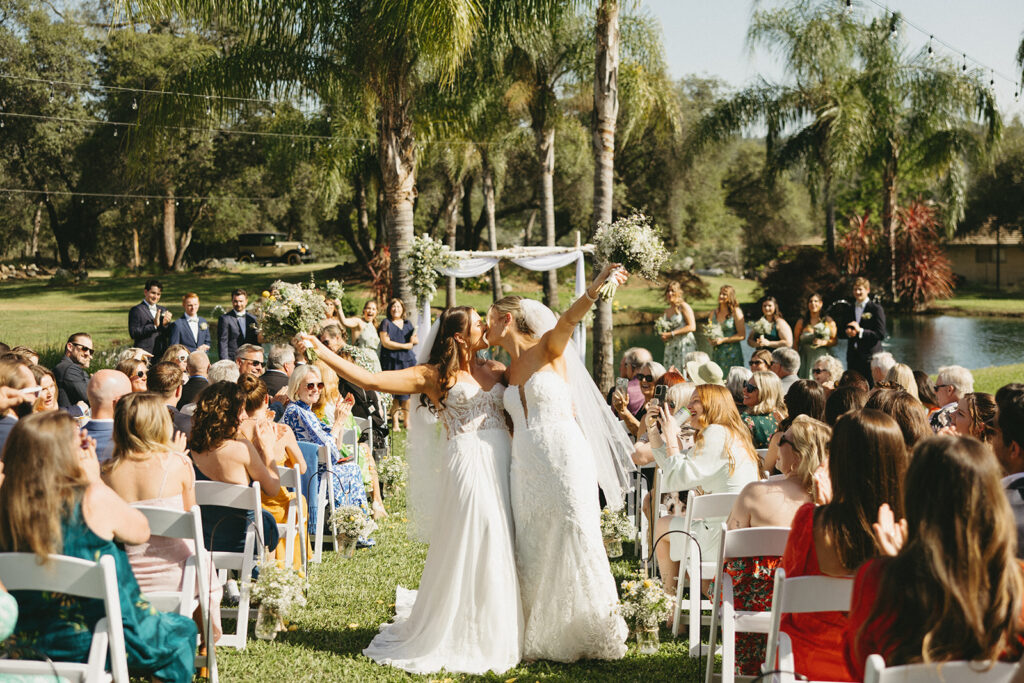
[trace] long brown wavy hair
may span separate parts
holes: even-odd
[[[893,619],[887,629],[895,649],[886,655],[887,665],[958,660],[995,660],[1016,642],[1024,592],[1024,575],[1017,559],[1017,526],[1001,483],[1001,468],[992,451],[972,437],[933,436],[920,442],[914,450],[906,479],[905,510],[908,528],[906,541],[898,555],[885,563],[874,609],[858,634],[877,619]]]
[[[420,395],[421,404],[436,412],[437,407],[444,408],[449,389],[455,384],[455,378],[460,369],[463,358],[463,352],[454,335],[460,334],[467,339],[474,309],[467,306],[459,306],[446,309],[439,317],[437,335],[431,348],[427,364],[435,366],[438,373],[438,380],[441,391],[437,406],[433,405],[425,394]]]
[[[743,422],[730,392],[726,387],[712,384],[703,384],[695,387],[695,393],[702,405],[704,411],[698,418],[698,433],[695,439],[697,445],[702,444],[705,428],[712,424],[717,424],[726,428],[731,437],[730,442],[738,440],[741,446],[754,463],[757,471],[761,471],[750,431]],[[730,476],[735,471],[735,464],[731,447],[726,447]]]
[[[244,407],[246,396],[242,388],[238,384],[225,381],[220,381],[212,384],[202,391],[196,402],[196,409],[193,415],[192,431],[189,437],[189,447],[193,452],[202,453],[216,448],[235,435],[240,423],[240,412]]]
[[[834,541],[837,555],[843,567],[853,571],[867,560],[877,556],[872,527],[882,503],[888,503],[897,519],[903,516],[903,485],[908,458],[902,432],[894,419],[876,409],[853,410],[841,416],[834,426],[829,448],[829,472],[833,495],[832,501],[815,509],[815,522],[820,523]]]
[[[74,419],[62,411],[48,411],[21,418],[10,432],[3,451],[4,474],[3,493],[0,497],[0,547],[7,552],[33,552],[42,559],[63,552],[61,522],[70,516],[89,484],[78,460],[80,451],[74,443],[78,432]]]

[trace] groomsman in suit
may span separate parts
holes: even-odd
[[[130,309],[129,314],[129,333],[135,347],[141,348],[155,356],[160,356],[167,347],[166,337],[172,322],[172,316],[166,307],[157,305],[163,292],[161,282],[151,278],[144,284],[144,297],[142,302]]]
[[[854,283],[853,290],[854,300],[852,308],[842,327],[848,340],[847,353],[847,367],[860,373],[873,385],[870,363],[872,355],[882,351],[882,342],[887,335],[885,313],[883,307],[878,303],[869,300],[870,284],[866,278],[858,277]]]
[[[190,353],[198,350],[204,352],[209,351],[211,342],[208,322],[197,314],[199,307],[199,298],[196,293],[188,292],[183,298],[183,304],[184,312],[181,318],[175,320],[171,328],[168,345],[183,344]]]
[[[246,311],[247,303],[247,292],[243,289],[236,289],[231,293],[232,299],[232,311],[224,314],[219,318],[218,325],[219,340],[218,351],[220,359],[226,359],[235,360],[238,348],[246,344],[259,344],[256,317]]]

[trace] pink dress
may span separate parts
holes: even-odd
[[[142,594],[181,591],[185,564],[194,554],[194,545],[192,541],[155,535],[151,535],[149,541],[138,545],[125,545],[125,550]],[[184,501],[180,492],[172,496],[162,497],[168,476],[171,458],[180,458],[190,475],[194,477],[192,465],[183,455],[176,453],[166,453],[164,463],[164,475],[156,498],[136,501],[133,505],[160,508],[178,511],[184,511]],[[217,580],[215,568],[209,566],[204,569],[211,578],[209,595],[215,639],[222,634],[219,606],[221,601],[222,588]]]

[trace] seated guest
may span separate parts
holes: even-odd
[[[920,400],[917,387],[917,381],[911,368],[907,364],[897,363],[888,371],[885,381],[899,386],[916,400]]]
[[[615,392],[612,396],[612,407],[634,437],[638,434],[641,421],[646,411],[647,403],[653,398],[657,380],[665,373],[664,367],[659,363],[651,361],[643,364],[634,376],[638,380],[643,401],[639,409],[635,414],[628,409],[627,399],[623,396],[622,392]]]
[[[96,372],[90,380],[87,390],[91,412],[91,419],[83,426],[96,443],[95,447],[100,463],[111,459],[114,447],[113,439],[115,407],[122,398],[133,393],[131,383],[123,373],[116,370],[102,369]]]
[[[928,374],[921,370],[914,370],[913,373],[917,387],[919,399],[928,411],[929,421],[932,414],[939,409],[938,400],[935,395],[934,387]]]
[[[102,480],[131,505],[164,508],[180,512],[189,510],[196,504],[194,487],[195,477],[191,462],[183,452],[185,441],[180,434],[176,442],[172,442],[173,426],[161,397],[152,393],[127,393],[117,404],[114,414],[113,452],[110,461],[103,469]],[[148,541],[140,544],[125,544],[125,550],[142,593],[181,591],[186,562],[195,555],[194,544],[187,540],[151,535]],[[210,603],[216,635],[220,633],[220,612],[221,588],[218,580],[211,581]],[[194,617],[201,623],[198,608]],[[95,381],[99,371],[91,381]]]
[[[831,430],[825,423],[801,413],[787,425],[780,442],[778,464],[782,477],[748,483],[734,503],[728,522],[728,529],[758,527],[790,527],[797,511],[801,506],[814,501],[814,473],[827,459]],[[733,577],[734,607],[739,610],[769,611],[771,605],[775,569],[781,565],[781,557],[755,557],[731,560],[724,565],[725,571]],[[757,676],[765,655],[766,636],[758,634],[736,634],[736,672],[741,675]]]
[[[20,355],[30,362],[33,365],[39,365],[40,358],[38,353],[30,347],[22,345],[11,348],[10,352]]]
[[[33,365],[30,368],[36,381],[36,385],[40,387],[40,392],[34,403],[34,412],[43,412],[55,410],[59,408],[57,395],[58,391],[55,378],[52,372],[43,366]]]
[[[953,429],[962,436],[971,436],[986,444],[991,445],[998,428],[997,420],[998,414],[997,404],[993,395],[987,393],[971,392],[962,397],[958,402],[958,407],[953,420]]]
[[[903,482],[908,460],[902,434],[893,419],[876,410],[865,409],[842,415],[835,426],[829,446],[828,470],[831,487],[831,502],[816,508],[812,502],[802,506],[795,515],[783,558],[783,565],[787,578],[815,575],[850,577],[864,562],[878,555],[871,526],[881,505],[888,502],[897,516],[902,516]],[[842,653],[842,641],[847,619],[845,612],[821,612],[783,615],[780,629],[791,638],[796,673],[817,680],[846,681],[852,680]]]
[[[749,431],[743,423],[727,389],[720,385],[705,384],[696,386],[688,407],[697,431],[692,449],[684,455],[680,454],[681,441],[679,427],[674,418],[664,406],[656,414],[653,410],[646,418],[654,456],[662,470],[662,491],[682,491],[699,488],[706,493],[740,492],[748,483],[759,479],[758,463]],[[661,540],[656,547],[658,561],[666,591],[675,594],[680,562],[671,560],[670,545],[679,534]],[[704,552],[704,561],[714,561],[709,549],[717,547],[719,535],[716,528],[721,520],[707,520],[698,535]],[[669,516],[659,518],[655,524],[655,533],[658,538],[672,529],[683,529],[683,517]]]
[[[37,386],[29,362],[21,358],[0,360],[0,387],[5,387],[19,392],[17,401],[11,399],[14,405],[4,410],[0,410],[0,453],[9,434],[20,418],[24,417],[32,413],[34,394],[20,394],[21,390]]]
[[[741,417],[752,435],[754,447],[758,449],[767,448],[771,437],[778,429],[778,419],[781,414],[784,418],[785,408],[781,391],[781,382],[775,373],[768,371],[754,372],[744,387],[744,396],[743,403],[746,410]]]
[[[943,428],[953,426],[953,416],[957,409],[960,398],[974,391],[974,382],[973,377],[969,370],[960,366],[954,365],[939,368],[935,389],[936,399],[941,408],[931,415],[930,422],[933,431],[937,432]]]
[[[182,394],[176,406],[181,411],[186,405],[193,404],[199,393],[209,384],[208,373],[210,366],[210,362],[206,352],[198,351],[189,354],[186,370],[188,379],[182,389]]]
[[[694,385],[706,384],[725,385],[724,377],[720,366],[712,361],[708,360],[702,362],[692,361],[685,366],[685,371],[687,376]],[[665,382],[665,376],[670,374],[667,372],[655,382],[656,386]]]
[[[162,356],[159,362],[168,362],[176,364],[183,373],[187,371],[187,364],[188,358],[191,352],[184,344],[174,344],[168,348]]]
[[[879,542],[888,556],[867,561],[857,572],[843,646],[846,663],[855,681],[863,679],[867,656],[880,653],[887,666],[955,661],[1016,661],[1021,658],[1022,604],[1024,600],[1024,571],[1016,557],[1016,535],[1013,515],[1001,491],[999,465],[990,450],[972,438],[941,436],[925,439],[915,448],[906,477],[904,511],[906,518],[893,525],[891,511],[879,511]],[[941,668],[934,673],[937,680],[941,678]]]
[[[1024,477],[1024,384],[1009,384],[999,389],[995,396],[997,407],[997,430],[991,444],[1004,473],[1002,484],[1015,518],[1018,536],[1017,557],[1024,557]]]
[[[696,385],[690,382],[680,382],[668,388],[665,398],[666,405],[678,424],[682,427],[689,426],[692,417],[687,407],[693,395]],[[643,467],[655,461],[647,432],[646,420],[641,426],[641,432],[635,444],[635,448],[631,456],[635,465]],[[649,509],[645,498],[644,509],[646,514]]]
[[[772,362],[770,369],[780,378],[781,386],[781,393],[784,397],[791,386],[799,379],[800,357],[797,351],[788,347],[776,348],[772,353]]]
[[[261,492],[273,496],[279,492],[280,480],[277,473],[274,449],[276,442],[272,427],[262,423],[256,426],[251,441],[239,434],[239,427],[245,416],[245,395],[238,385],[225,382],[212,383],[200,396],[193,417],[193,429],[188,442],[191,453],[197,481],[214,481],[250,487],[253,480],[260,482]],[[246,529],[252,521],[252,514],[221,506],[203,505],[201,509],[205,544],[211,550],[230,552],[243,552]],[[263,541],[268,549],[275,549],[279,539],[275,520],[269,512],[263,511]]]
[[[825,408],[825,391],[823,387],[812,380],[798,380],[790,389],[784,399],[787,417],[780,422],[778,430],[771,438],[763,464],[764,471],[770,474],[776,469],[779,452],[779,444],[783,434],[798,415],[806,415],[821,422],[824,418]]]
[[[146,350],[138,347],[129,347],[120,353],[118,357],[118,362],[129,359],[148,362],[153,358],[153,354]]]
[[[172,420],[175,429],[187,437],[190,433],[192,428],[192,418],[188,415],[181,413],[176,406],[181,397],[184,380],[184,374],[176,363],[162,361],[151,368],[147,379],[147,386],[150,391],[159,395],[165,403]]]
[[[263,383],[252,375],[246,374],[239,377],[238,384],[242,389],[245,399],[245,410],[247,417],[240,422],[239,434],[251,441],[255,440],[255,429],[257,425],[266,423],[271,426],[274,439],[273,449],[276,466],[290,468],[297,464],[301,474],[306,472],[306,462],[299,448],[293,433],[286,425],[274,423],[268,410],[269,396]],[[277,523],[287,523],[289,507],[295,499],[295,494],[282,486],[276,495],[269,495],[261,492],[263,508],[272,514]],[[286,539],[282,538],[274,550],[275,558],[286,562]],[[297,542],[294,547],[293,567],[298,571],[302,568],[301,549]],[[307,507],[305,499],[301,494],[298,508],[300,512],[299,524],[303,525]],[[307,553],[311,555],[311,548],[307,547]]]
[[[252,374],[259,377],[263,374],[265,369],[264,356],[264,351],[262,346],[251,344],[245,344],[238,348],[235,360],[239,374]]]
[[[148,365],[146,361],[133,358],[129,358],[117,362],[116,370],[123,373],[130,381],[133,393],[143,392],[147,391],[148,370]]]
[[[86,407],[89,374],[86,370],[90,365],[94,352],[92,338],[86,333],[79,332],[71,335],[65,345],[65,355],[53,369],[59,391],[58,396],[58,401],[61,408],[67,410],[74,406]]]
[[[281,422],[291,428],[296,439],[328,447],[337,477],[335,481],[335,506],[348,504],[360,506],[366,515],[370,515],[366,493],[362,480],[362,473],[352,454],[341,452],[339,445],[343,430],[339,429],[336,434],[313,412],[313,407],[321,401],[321,395],[325,388],[320,370],[314,365],[302,365],[296,367],[289,380],[288,391],[290,401],[283,414]],[[337,409],[336,419],[341,417],[345,410],[343,401]],[[361,539],[362,544],[367,544],[367,539]],[[325,466],[321,466],[321,473],[325,471]]]
[[[841,361],[833,356],[829,355],[825,355],[816,360],[811,370],[811,378],[820,384],[829,392],[835,389],[839,381],[843,374],[843,367]]]
[[[749,363],[749,368],[751,372],[770,371],[773,360],[771,349],[756,349],[751,356]]]
[[[241,373],[236,362],[227,359],[223,359],[216,362],[211,365],[208,373],[208,380],[210,384],[218,382],[223,382],[236,383]]]
[[[877,383],[885,380],[891,368],[897,364],[893,355],[889,352],[882,351],[872,354],[870,362],[870,367],[872,376],[871,381],[872,386]]]
[[[730,370],[724,384],[728,388],[739,411],[743,410],[743,386],[749,380],[753,373],[749,369],[738,366],[733,366]]]
[[[281,390],[287,386],[289,376],[295,367],[295,351],[290,345],[272,345],[269,353],[267,369],[262,378],[269,394],[273,399]]]
[[[150,534],[146,518],[100,480],[98,460],[89,440],[79,432],[73,419],[61,410],[26,417],[11,433],[5,454],[3,494],[0,498],[0,548],[5,552],[32,552],[43,565],[50,555],[64,555],[95,562],[104,554],[114,558],[128,668],[163,681],[186,683],[193,679],[197,629],[190,617],[157,611],[142,595],[126,555],[116,543],[136,544],[148,541]],[[89,655],[94,625],[106,614],[101,600],[85,600],[56,592],[12,591],[20,612],[15,633],[5,644],[9,656],[85,662]]]
[[[870,391],[871,387],[866,378],[861,374],[855,370],[845,370],[836,385],[837,388],[843,386],[853,386],[857,387],[865,392]]]
[[[646,402],[640,390],[640,383],[636,375],[644,364],[653,361],[653,357],[649,351],[641,347],[631,347],[625,351],[621,357],[618,376],[628,380],[627,389],[627,395],[628,401],[627,408],[631,414],[636,415]],[[611,406],[616,390],[613,386],[607,397],[607,401]]]
[[[868,397],[864,407],[878,410],[892,417],[900,427],[908,453],[922,439],[932,434],[926,418],[926,411],[921,403],[907,392],[901,389],[881,388],[876,388]]]
[[[846,385],[835,389],[826,399],[824,420],[830,427],[834,427],[840,416],[848,412],[862,409],[865,405],[868,395],[867,390],[855,385]]]

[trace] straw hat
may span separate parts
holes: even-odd
[[[717,363],[710,361],[699,363],[692,361],[686,364],[686,372],[689,379],[697,385],[706,384],[724,385],[724,379],[722,370]]]

